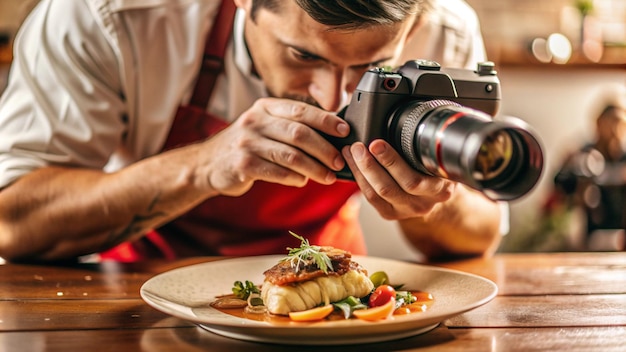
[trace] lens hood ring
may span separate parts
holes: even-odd
[[[425,113],[443,106],[453,106],[460,107],[461,105],[452,101],[440,99],[434,99],[436,100],[431,100],[414,103],[400,110],[405,111],[410,110],[401,128],[400,145],[403,154],[407,158],[409,163],[415,168],[421,168],[419,158],[415,151],[414,145],[415,135],[418,126],[424,117]]]

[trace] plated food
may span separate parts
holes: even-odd
[[[351,253],[334,247],[312,245],[304,238],[294,233],[290,233],[302,242],[299,248],[288,248],[289,254],[274,265],[263,272],[264,282],[258,286],[249,280],[235,281],[231,294],[217,297],[210,305],[225,312],[248,317],[252,314],[266,314],[289,317],[293,321],[315,321],[325,319],[349,319],[353,318],[372,321],[390,318],[395,314],[407,314],[426,310],[433,302],[433,296],[425,292],[401,290],[401,285],[390,285],[387,274],[381,270],[368,276],[368,270],[352,259]],[[247,314],[233,313],[231,309],[245,310]],[[260,317],[250,317],[255,320]]]
[[[304,322],[294,321],[288,316],[275,315],[270,313],[247,313],[247,308],[222,309],[213,307],[210,303],[227,293],[235,299],[233,280],[242,280],[240,290],[246,290],[246,278],[253,287],[260,288],[265,279],[263,272],[283,259],[285,254],[234,258],[209,258],[204,262],[174,268],[156,275],[145,282],[140,289],[141,296],[147,304],[164,313],[196,324],[203,329],[222,336],[249,341],[296,345],[329,345],[358,344],[388,341],[418,335],[431,330],[447,319],[480,306],[492,300],[497,293],[497,287],[492,281],[476,275],[442,268],[386,258],[353,255],[351,259],[368,270],[370,278],[375,284],[397,282],[404,284],[406,288],[417,289],[432,294],[435,298],[434,303],[421,313],[396,315],[388,319],[380,319],[373,322],[353,317],[346,319],[336,309],[324,319]]]

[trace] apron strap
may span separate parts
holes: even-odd
[[[220,7],[214,21],[210,34],[207,38],[201,69],[198,76],[192,97],[189,104],[203,109],[207,106],[215,84],[219,75],[224,69],[224,58],[227,45],[231,36],[236,8],[233,0],[222,0]]]

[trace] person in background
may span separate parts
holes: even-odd
[[[17,37],[9,82],[0,102],[0,256],[8,260],[59,260],[97,253],[101,259],[128,261],[201,255],[252,255],[280,253],[299,242],[287,233],[291,230],[316,244],[336,246],[360,255],[367,252],[358,222],[358,203],[355,195],[360,192],[385,219],[397,221],[409,241],[428,258],[485,255],[495,252],[506,225],[500,205],[462,184],[421,174],[410,167],[385,140],[376,140],[368,145],[358,142],[337,151],[319,132],[340,138],[349,134],[349,125],[335,114],[345,105],[363,73],[376,66],[398,66],[410,59],[427,58],[449,67],[473,68],[486,58],[478,20],[473,10],[461,0],[295,1],[259,0],[214,1],[198,0],[42,0],[25,21]],[[338,181],[335,173],[348,164],[356,182]]]
[[[554,192],[551,202],[558,202],[573,210],[580,210],[583,215],[584,246],[589,249],[602,249],[607,250],[624,249],[624,231],[626,224],[626,85],[610,85],[601,89],[593,100],[596,107],[590,111],[594,119],[594,135],[592,140],[567,156],[554,179]]]

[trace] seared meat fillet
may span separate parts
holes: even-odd
[[[264,272],[265,280],[277,285],[281,285],[310,280],[314,278],[329,275],[340,275],[344,274],[349,270],[357,268],[351,268],[352,263],[351,258],[351,253],[332,247],[321,247],[320,251],[326,253],[331,261],[333,270],[326,273],[319,268],[314,261],[301,262],[299,267],[294,267],[290,261],[282,261]]]
[[[322,251],[329,255],[333,268],[326,273],[318,268],[316,264],[311,262],[303,262],[297,269],[288,261],[281,262],[265,272],[265,280],[262,286],[261,296],[268,311],[273,314],[286,315],[290,312],[301,311],[313,308],[323,303],[336,302],[349,296],[362,297],[370,293],[373,289],[373,285],[366,272],[358,263],[351,261],[351,253],[329,247],[322,247]]]

